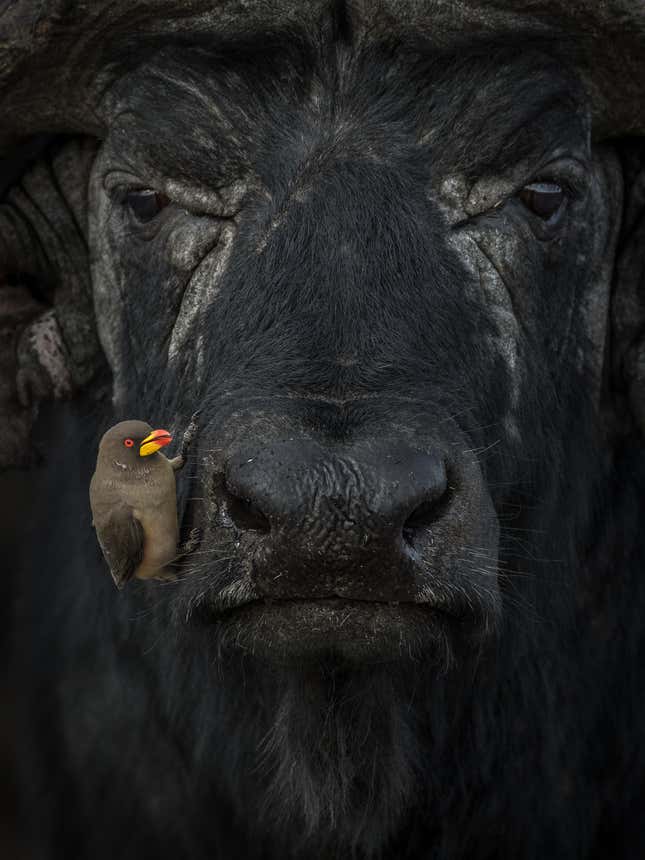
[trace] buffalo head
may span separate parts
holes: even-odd
[[[239,15],[225,4],[216,16],[208,4],[141,4],[136,33],[130,4],[106,4],[103,15],[68,8],[35,30],[41,65],[27,82],[20,53],[6,78],[7,145],[29,135],[34,148],[21,160],[13,147],[0,216],[0,252],[13,331],[4,384],[23,440],[39,399],[85,392],[102,381],[101,429],[121,417],[180,427],[199,409],[199,429],[179,492],[182,530],[200,535],[171,583],[131,588],[114,614],[139,612],[158,645],[146,666],[159,685],[159,706],[201,775],[223,724],[244,751],[229,761],[225,789],[239,807],[257,747],[268,761],[258,819],[305,821],[308,835],[334,832],[327,843],[377,851],[396,830],[412,803],[429,748],[438,786],[470,743],[486,751],[509,688],[520,703],[508,737],[530,733],[532,713],[552,721],[574,671],[553,657],[553,640],[571,642],[588,605],[598,605],[609,550],[602,524],[621,449],[643,432],[643,304],[643,97],[631,77],[643,76],[643,23],[639,15],[551,3],[553,15],[532,13],[533,3],[464,4],[459,17],[447,2],[403,14],[396,4],[284,4],[268,18],[263,3]],[[545,655],[550,655],[554,694],[541,695]],[[256,687],[242,709],[239,682],[248,672]],[[376,767],[385,748],[396,777]],[[53,60],[64,48],[70,55],[63,74]],[[50,98],[42,97],[43,73],[52,75]],[[484,752],[477,765],[495,770]],[[376,768],[372,783],[360,768]]]

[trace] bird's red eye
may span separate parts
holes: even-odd
[[[134,443],[134,441],[130,438],[126,438],[124,441],[124,445],[129,448],[133,447]]]

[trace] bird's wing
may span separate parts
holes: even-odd
[[[140,522],[134,517],[132,509],[125,505],[118,505],[111,509],[108,515],[99,524],[95,523],[97,537],[104,556],[116,585],[120,590],[132,576],[142,559],[144,548],[144,533]]]

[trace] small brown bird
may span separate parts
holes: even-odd
[[[117,424],[106,432],[100,442],[96,468],[90,484],[90,501],[97,538],[116,585],[120,590],[133,576],[142,579],[169,577],[164,569],[177,555],[178,531],[175,473],[184,463],[183,453],[169,461],[159,450],[172,441],[171,435],[164,429],[154,430],[144,421],[128,420]]]

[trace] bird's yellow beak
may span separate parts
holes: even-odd
[[[156,429],[151,432],[141,443],[139,451],[139,455],[143,457],[150,455],[158,451],[158,450],[172,441],[172,437],[169,432],[163,429]]]

